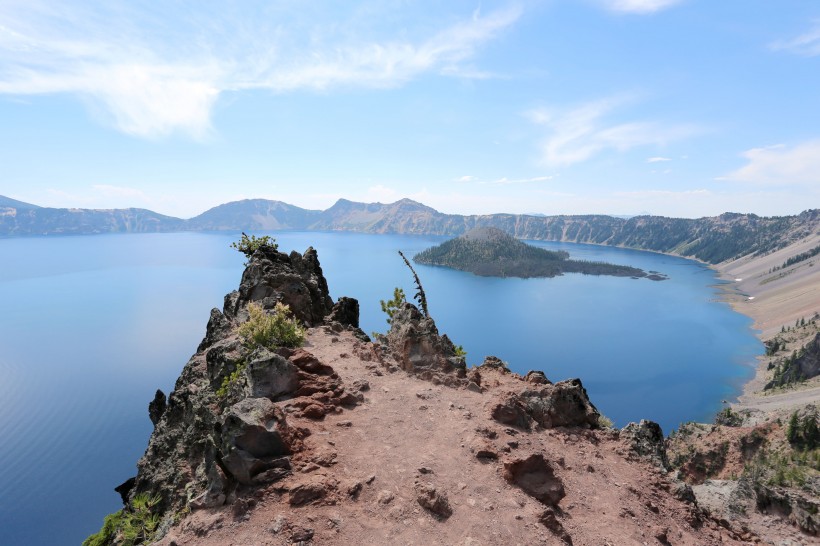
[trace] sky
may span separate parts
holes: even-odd
[[[258,0],[1,0],[0,5],[0,194],[42,206],[96,208],[140,207],[187,219],[224,202],[250,198],[276,199],[310,209],[326,209],[338,199],[386,203],[409,197],[447,213],[648,214],[683,217],[713,216],[727,211],[785,216],[820,206],[820,2],[745,0],[555,0],[486,1],[338,0],[334,1]]]

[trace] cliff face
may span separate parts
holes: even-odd
[[[286,255],[265,248],[252,255],[238,290],[227,295],[222,312],[213,309],[202,344],[183,370],[169,398],[159,393],[148,409],[155,427],[135,478],[120,486],[126,507],[86,544],[136,544],[154,541],[162,545],[435,543],[442,544],[595,544],[612,543],[737,544],[752,537],[746,530],[714,522],[692,502],[691,490],[665,475],[666,460],[660,428],[651,423],[632,424],[621,432],[601,426],[602,419],[579,380],[551,382],[542,371],[518,377],[494,356],[469,369],[446,336],[439,333],[433,320],[408,303],[394,314],[389,332],[373,344],[358,327],[358,303],[345,297],[332,306],[316,252]],[[278,302],[286,302],[298,319],[309,327],[304,345],[296,349],[249,347],[237,331],[248,320],[251,303],[275,314]]]

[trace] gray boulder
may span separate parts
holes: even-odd
[[[388,347],[401,368],[410,373],[418,375],[423,379],[430,380],[452,386],[466,385],[466,364],[463,357],[456,356],[455,347],[446,335],[440,335],[432,318],[424,315],[412,304],[406,302],[400,309],[396,310],[391,319],[391,327],[386,337]]]
[[[274,401],[281,396],[293,393],[299,388],[299,381],[298,368],[290,361],[277,354],[271,352],[265,349],[258,349],[252,356],[246,367],[247,383],[247,395],[252,398],[264,397]]]
[[[529,389],[520,393],[519,399],[527,409],[527,413],[541,426],[545,428],[551,428],[565,426],[574,426],[597,429],[600,415],[596,408],[590,401],[586,391],[582,384],[580,379],[570,379],[553,384],[547,384],[537,389]]]
[[[226,413],[223,419],[221,429],[221,456],[224,467],[238,482],[245,484],[258,483],[253,479],[269,470],[289,466],[281,459],[288,454],[289,450],[284,437],[287,429],[283,413],[268,398],[247,398],[233,405]]]
[[[664,436],[660,425],[654,422],[646,420],[642,420],[638,423],[630,423],[620,430],[619,435],[622,440],[626,441],[632,451],[640,457],[650,461],[657,466],[665,470],[669,467],[665,444]]]

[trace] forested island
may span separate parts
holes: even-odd
[[[470,272],[482,276],[532,278],[530,277],[553,277],[567,273],[579,273],[591,275],[607,275],[638,278],[645,277],[654,280],[662,280],[667,277],[654,272],[648,274],[643,270],[629,266],[569,259],[569,253],[562,251],[552,251],[526,244],[499,229],[490,227],[474,228],[463,235],[421,252],[414,257],[414,261],[421,264],[443,266]]]

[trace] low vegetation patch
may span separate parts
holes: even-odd
[[[267,313],[259,304],[253,303],[248,304],[249,319],[238,327],[238,334],[248,347],[262,347],[272,350],[278,347],[298,347],[304,343],[306,332],[299,322],[292,314],[288,306],[280,302],[275,307],[272,313]]]
[[[235,370],[230,374],[224,378],[220,387],[215,393],[221,398],[225,398],[231,390],[233,386],[239,382],[246,367],[246,362],[243,361],[238,363]]]
[[[161,498],[157,495],[153,496],[146,493],[134,496],[128,508],[109,515],[105,517],[102,529],[97,533],[88,537],[81,546],[107,546],[115,543],[126,546],[148,545],[154,540],[161,518],[156,510]]]

